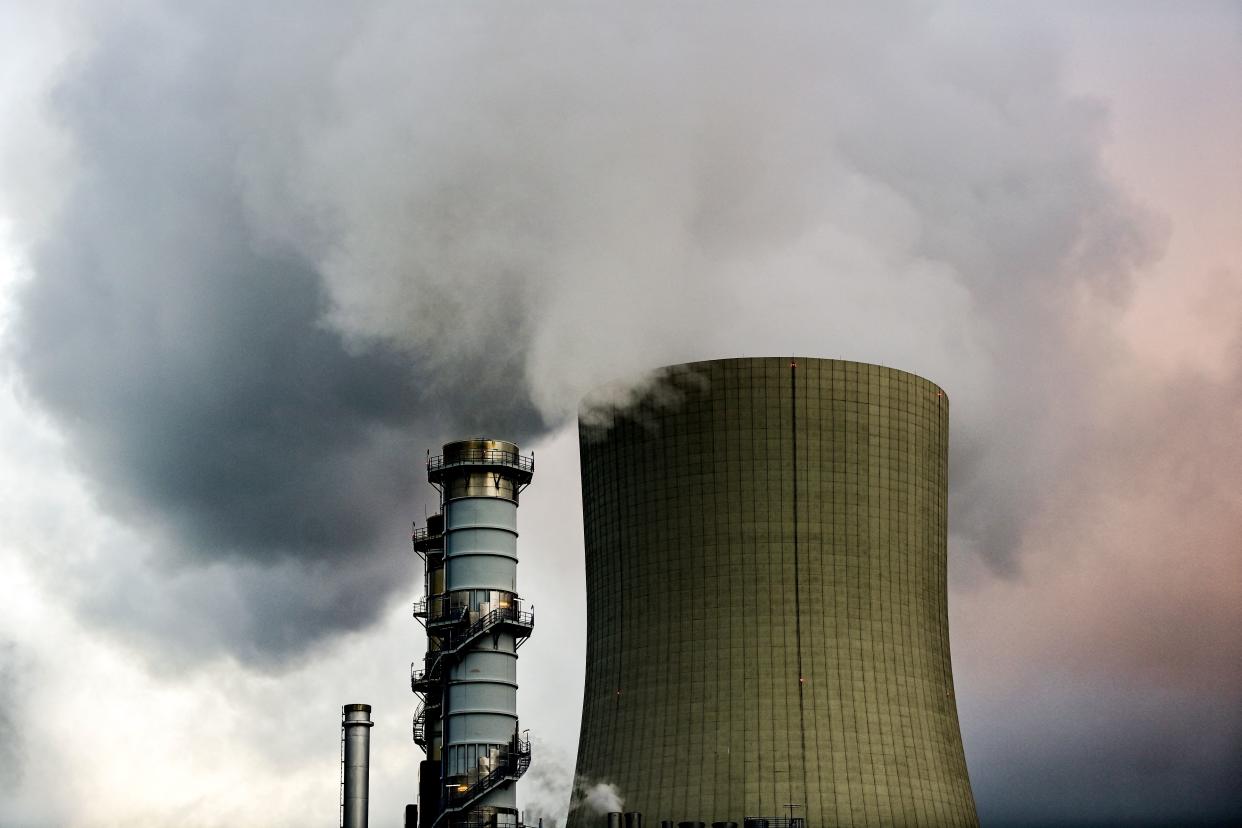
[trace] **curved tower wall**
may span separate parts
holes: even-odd
[[[642,811],[648,820],[737,821],[750,817],[801,817],[809,827],[867,825],[977,825],[953,694],[946,607],[948,399],[940,388],[919,376],[879,366],[821,358],[724,359],[669,367],[657,373],[642,400],[627,409],[591,406],[580,427],[589,626],[584,707],[577,768],[578,789],[603,781],[617,785],[627,810]],[[580,807],[571,810],[569,828],[594,828],[602,819]]]

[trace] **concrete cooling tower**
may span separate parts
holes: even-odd
[[[819,828],[829,826],[977,826],[954,698],[946,606],[948,398],[938,386],[913,374],[874,365],[824,359],[758,358],[700,362],[664,368],[624,403],[588,399],[580,426],[589,624],[585,694],[575,790],[606,783],[653,827],[661,822],[745,822],[752,828]],[[569,828],[599,828],[605,820],[580,798],[571,807]]]

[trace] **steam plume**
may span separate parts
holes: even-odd
[[[579,789],[580,803],[593,813],[602,815],[611,813],[624,811],[624,802],[616,785],[611,783],[600,782],[598,783],[581,785]]]
[[[328,634],[368,624],[392,590],[409,589],[395,531],[418,505],[418,459],[427,445],[480,430],[526,440],[565,423],[588,387],[668,362],[745,354],[800,353],[884,362],[925,374],[946,388],[955,402],[955,546],[1012,572],[1027,517],[1074,450],[1064,439],[1109,345],[1076,323],[1083,302],[1101,314],[1118,313],[1134,267],[1156,248],[1150,222],[1109,183],[1099,163],[1101,111],[1062,89],[1057,48],[1031,21],[959,16],[956,7],[916,3],[850,8],[643,4],[549,7],[539,14],[506,6],[241,4],[99,10],[85,58],[66,69],[51,106],[70,147],[67,194],[51,222],[20,228],[41,240],[13,342],[29,389],[57,417],[105,507],[153,539],[150,549],[109,551],[107,567],[64,567],[99,620],[177,647],[186,641],[276,663]]]

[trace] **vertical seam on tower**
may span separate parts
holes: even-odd
[[[806,761],[806,729],[804,707],[804,690],[801,633],[799,539],[798,523],[799,515],[798,492],[798,480],[797,403],[796,360],[791,360],[790,369],[791,387],[792,478],[793,500],[793,535],[795,598],[795,644],[798,679],[798,696],[801,749],[800,761],[802,773],[803,791],[803,799],[806,800],[808,791]]]
[[[747,390],[752,413],[749,435],[751,446],[752,457],[758,459],[761,455],[757,446],[759,439],[756,423],[759,419],[758,411],[763,410],[764,426],[766,427],[767,411],[759,406],[760,400],[756,399],[756,387],[762,383],[762,389],[766,394],[766,369],[757,359],[750,364],[747,379]],[[761,713],[764,707],[762,703],[762,689],[756,695],[756,718],[755,741],[756,770],[759,812],[762,813],[764,808],[764,794],[767,789],[763,768],[763,719]],[[756,527],[756,544],[759,536],[759,487],[751,486],[752,520]],[[763,665],[761,637],[757,635],[753,636],[756,664]],[[767,552],[768,530],[765,522],[763,529],[764,552]],[[767,500],[765,499],[764,506],[763,520],[767,521]],[[764,601],[764,608],[770,613],[771,601]],[[758,617],[759,601],[756,597],[755,612]],[[757,362],[762,373],[756,376],[756,366]],[[765,489],[764,493],[766,498],[770,497],[770,489]]]
[[[608,745],[609,756],[615,756],[620,739],[619,728],[620,693],[623,679],[624,641],[625,626],[624,621],[624,591],[622,583],[623,559],[626,551],[625,545],[621,540],[620,519],[619,514],[612,527],[614,542],[612,547],[614,552],[608,586],[614,611],[613,620],[617,628],[615,656],[615,670],[611,698],[610,737]],[[620,503],[623,497],[619,480],[615,476],[610,482],[614,491],[614,502]],[[633,450],[626,459],[625,475],[630,480]],[[626,497],[631,489],[626,487]],[[631,427],[627,422],[627,431]]]

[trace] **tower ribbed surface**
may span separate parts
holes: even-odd
[[[977,826],[953,693],[946,604],[948,398],[935,384],[906,372],[854,362],[798,358],[712,360],[662,369],[636,406],[593,406],[580,427],[589,623],[585,696],[577,772],[578,788],[605,781],[617,786],[628,810],[643,811],[647,822],[768,817],[800,817],[808,827],[872,825]],[[595,827],[601,818],[580,807],[570,811],[570,828]]]

